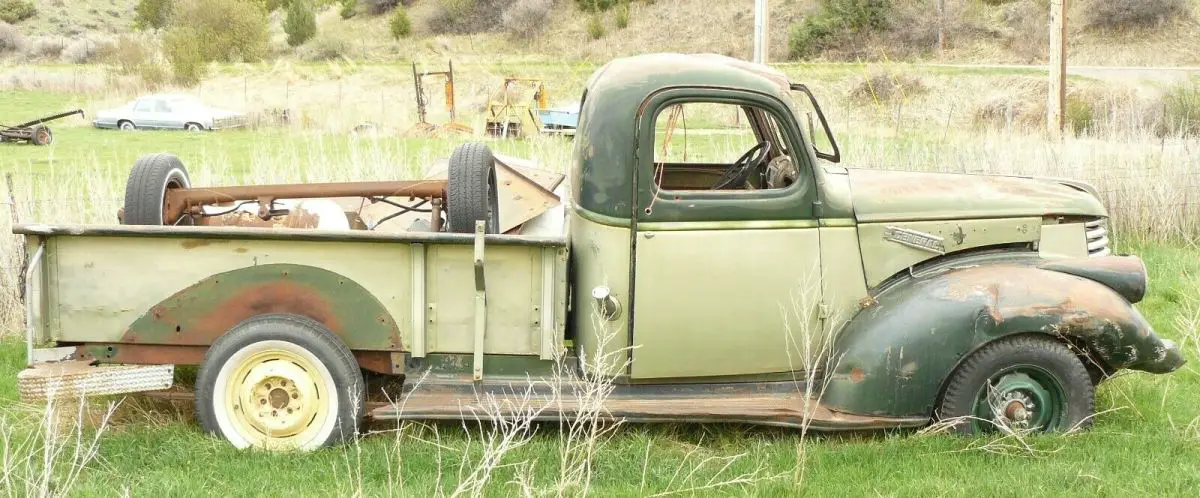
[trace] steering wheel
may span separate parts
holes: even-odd
[[[771,142],[765,141],[757,144],[742,155],[728,168],[723,173],[710,190],[717,190],[737,187],[745,184],[756,169],[763,165],[771,148]]]

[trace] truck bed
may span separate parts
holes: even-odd
[[[26,235],[29,254],[42,250],[41,263],[30,271],[30,332],[36,343],[77,344],[134,344],[153,347],[206,346],[226,327],[252,312],[297,311],[332,317],[327,325],[355,351],[403,352],[418,358],[430,353],[477,353],[475,345],[475,236],[471,234],[420,232],[389,233],[272,228],[52,225],[15,226],[14,233]],[[482,266],[486,284],[486,327],[482,354],[525,355],[550,358],[562,342],[566,312],[567,242],[560,212],[545,213],[552,221],[534,225],[543,235],[480,235],[485,254]],[[373,299],[383,311],[371,308]]]

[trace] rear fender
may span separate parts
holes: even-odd
[[[219,337],[242,321],[258,315],[274,313],[287,313],[308,317],[322,324],[353,350],[403,350],[401,331],[382,303],[369,291],[354,281],[340,274],[312,266],[289,264],[265,264],[242,268],[210,276],[178,292],[154,306],[131,324],[122,337],[120,343],[180,346],[209,346]]]
[[[1135,284],[1119,292],[1101,282],[1145,282],[1144,266],[1119,257],[1108,257],[1061,268],[1091,268],[1097,271],[1065,271],[1036,258],[983,261],[964,261],[922,274],[907,276],[880,292],[869,306],[861,310],[840,333],[833,350],[838,363],[831,371],[823,401],[838,410],[861,415],[930,416],[947,377],[967,355],[993,340],[1017,334],[1036,333],[1051,335],[1084,349],[1080,352],[1111,370],[1126,368],[1162,373],[1177,369],[1184,361],[1172,342],[1161,340],[1123,294],[1140,297]],[[1078,275],[1088,272],[1093,278]]]

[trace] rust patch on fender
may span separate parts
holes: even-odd
[[[150,311],[155,320],[180,329],[181,336],[169,338],[164,343],[173,344],[211,344],[215,339],[246,319],[263,314],[286,313],[305,316],[320,323],[339,336],[346,331],[334,313],[331,304],[311,288],[291,282],[282,280],[247,287],[222,299],[211,311],[202,315],[193,315],[194,309],[187,304],[193,300],[181,295],[177,303],[155,305]],[[141,342],[139,336],[129,334],[124,338],[129,342]]]
[[[321,324],[343,340],[351,349],[374,350],[402,350],[401,332],[382,304],[368,291],[344,276],[315,267],[287,264],[253,266],[214,275],[176,293],[151,308],[131,325],[122,338],[122,343],[206,346],[244,320],[264,314],[292,314],[307,317]]]
[[[979,299],[985,310],[997,324],[1019,317],[1033,316],[1060,315],[1068,322],[1082,319],[1079,313],[1102,319],[1126,322],[1132,319],[1131,309],[1127,302],[1112,290],[1082,277],[1050,271],[1042,271],[1027,266],[1012,264],[995,264],[957,270],[945,275],[946,286],[942,298],[960,301]]]

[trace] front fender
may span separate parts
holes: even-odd
[[[1087,354],[1111,370],[1126,368],[1166,374],[1185,363],[1174,343],[1160,339],[1140,313],[1119,292],[1099,282],[1114,278],[1091,278],[1038,265],[1038,259],[989,262],[955,267],[928,274],[907,277],[874,297],[874,303],[857,314],[838,335],[833,352],[838,362],[830,374],[823,401],[836,410],[863,415],[930,416],[946,379],[964,357],[990,341],[1015,334],[1041,333],[1063,337],[1087,350]],[[1114,267],[1144,271],[1144,267],[1114,260]],[[1123,275],[1123,281],[1138,281],[1138,275]],[[1138,294],[1122,288],[1125,294]]]

